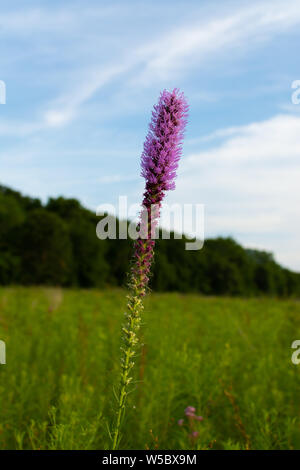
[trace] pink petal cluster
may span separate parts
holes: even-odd
[[[153,238],[153,231],[159,217],[160,207],[166,191],[174,189],[176,173],[182,150],[182,142],[187,119],[188,106],[183,94],[177,88],[170,92],[165,90],[161,93],[158,104],[154,108],[148,134],[145,141],[141,159],[142,175],[146,179],[142,210],[139,222],[140,235],[135,243],[134,258],[131,273],[131,285],[134,284],[135,289],[143,296],[149,280],[149,274],[152,261],[155,242]]]
[[[188,106],[183,94],[176,89],[171,92],[164,90],[161,94],[158,104],[154,108],[148,134],[145,141],[142,156],[142,175],[146,181],[146,188],[143,205],[147,207],[150,204],[155,204],[160,202],[164,196],[164,191],[175,189],[175,182],[176,172],[182,149],[181,146],[185,129]]]
[[[202,416],[198,416],[195,414],[196,410],[195,407],[189,406],[185,409],[185,415],[189,417],[198,421],[202,421],[203,419],[203,417]]]

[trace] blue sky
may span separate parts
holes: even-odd
[[[139,174],[139,161],[152,107],[162,89],[178,87],[184,91],[190,103],[190,117],[175,191],[168,195],[168,203],[205,203],[205,236],[232,236],[245,246],[260,248],[273,252],[278,262],[300,271],[299,233],[300,129],[300,105],[291,104],[292,82],[299,79],[300,0],[242,1],[119,1],[21,1],[13,0],[1,4],[0,19],[0,80],[5,81],[7,89],[6,104],[0,106],[0,182],[47,201],[47,197],[60,195],[79,198],[83,204],[93,209],[103,203],[116,203],[119,195],[127,195],[132,204],[140,201],[144,183]]]

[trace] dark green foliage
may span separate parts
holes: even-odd
[[[60,197],[56,199],[51,198],[47,204],[46,209],[54,213],[66,222],[68,226],[68,233],[72,248],[72,271],[69,277],[69,284],[76,285],[83,287],[100,287],[104,285],[107,277],[108,267],[104,257],[104,253],[106,246],[97,239],[95,230],[97,219],[91,212],[83,208],[77,200]]]
[[[30,213],[20,228],[19,233],[20,235],[19,246],[22,262],[21,281],[26,284],[37,284],[66,285],[68,283],[72,269],[72,247],[67,227],[61,218],[43,209],[36,209]]]
[[[133,241],[129,240],[99,240],[96,235],[96,227],[100,219],[80,204],[76,199],[50,198],[45,206],[37,199],[26,197],[8,188],[0,186],[0,284],[39,284],[93,287],[99,287],[107,285],[122,286],[126,283],[126,275],[131,257]],[[185,239],[175,239],[172,233],[170,239],[160,239],[156,241],[155,259],[151,281],[151,289],[161,291],[199,292],[206,295],[221,295],[250,296],[257,295],[300,296],[300,275],[283,268],[276,263],[271,254],[262,251],[245,249],[230,238],[206,239],[203,249],[198,251],[185,251]],[[116,225],[116,233],[120,232],[118,219]]]

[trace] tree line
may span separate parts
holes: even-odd
[[[0,285],[46,285],[88,288],[92,287],[121,286],[125,285],[133,244],[132,240],[99,240],[96,236],[96,227],[100,218],[84,207],[76,199],[50,198],[45,205],[38,199],[25,196],[18,192],[4,186],[0,186]],[[207,239],[201,251],[185,251],[186,238],[176,239],[172,233],[169,240],[159,238],[156,243],[155,260],[151,288],[156,291],[198,292],[207,295],[229,295],[250,296],[257,295],[300,296],[300,274],[281,267],[268,252],[245,249],[231,238]]]

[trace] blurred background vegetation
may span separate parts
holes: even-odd
[[[100,218],[82,206],[76,199],[50,198],[44,206],[39,199],[24,196],[20,193],[4,186],[0,186],[0,285],[42,285],[84,287],[124,286],[132,249],[132,240],[98,240],[95,231]],[[153,277],[151,281],[151,288],[155,291],[197,292],[208,295],[256,296],[260,294],[282,296],[300,296],[300,274],[281,267],[274,260],[272,254],[262,251],[245,249],[230,238],[207,239],[203,249],[199,251],[185,251],[186,238],[174,239],[172,232],[170,240],[158,239],[157,243]]]

